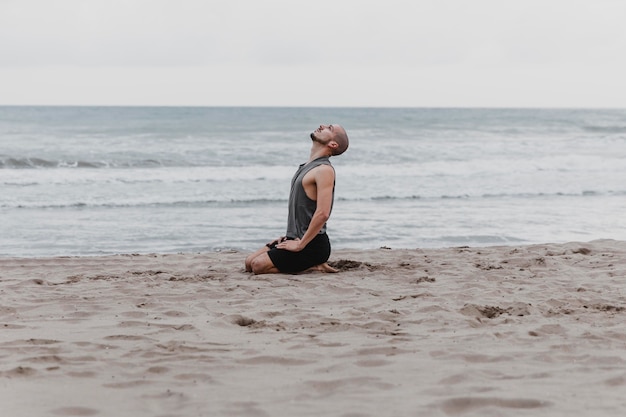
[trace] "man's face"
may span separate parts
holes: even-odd
[[[333,125],[320,125],[319,128],[314,131],[310,134],[311,139],[321,144],[326,145],[333,140],[335,136],[334,129],[335,129]]]

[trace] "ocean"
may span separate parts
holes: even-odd
[[[626,238],[626,110],[588,109],[319,108],[175,107],[16,107],[0,106],[0,256],[28,257],[152,253],[205,252],[231,250],[251,251],[285,233],[290,178],[300,164],[307,161],[311,144],[309,134],[321,124],[338,123],[347,129],[352,144],[346,154],[332,159],[337,175],[335,205],[327,228],[334,249],[404,248],[509,245]]]

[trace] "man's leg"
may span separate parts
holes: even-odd
[[[268,251],[270,249],[266,246],[263,246],[263,247],[248,256],[245,261],[245,268],[246,272],[253,272],[252,267],[252,262],[255,258],[264,253]]]
[[[275,267],[266,250],[265,252],[261,253],[250,261],[250,271],[257,275],[261,274],[280,273],[280,271]]]
[[[253,272],[252,265],[252,261],[260,255],[268,251],[272,248],[276,248],[276,245],[286,240],[287,238],[283,236],[267,244],[260,249],[248,256],[245,261],[245,268],[246,272]]]

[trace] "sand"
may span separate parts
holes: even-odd
[[[130,255],[36,259],[0,259],[0,411],[2,416],[344,416],[625,416],[626,408],[626,242],[603,240],[594,242],[507,247],[399,250],[383,248],[369,251],[334,251],[331,260],[341,273],[254,276],[243,271],[244,253],[232,252],[164,255]]]

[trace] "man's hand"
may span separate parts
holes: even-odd
[[[277,248],[287,250],[293,252],[298,252],[302,250],[303,248],[301,245],[300,239],[298,238],[296,239],[290,240],[286,240],[282,242],[277,245]]]
[[[278,244],[286,240],[287,238],[284,236],[282,236],[271,242],[266,244],[265,246],[271,249],[272,248],[277,247]]]

